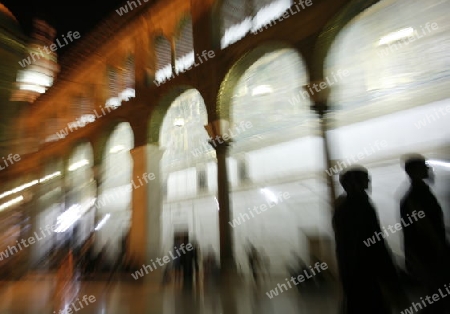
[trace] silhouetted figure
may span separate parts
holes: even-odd
[[[270,259],[264,249],[261,249],[259,253],[260,263],[260,276],[261,280],[266,280],[270,279]]]
[[[194,249],[184,251],[186,252],[182,254],[180,258],[180,262],[183,272],[183,287],[186,289],[191,289],[193,285],[194,277],[198,272],[198,247],[191,244]],[[185,248],[186,247],[190,244],[186,244]]]
[[[442,209],[437,200],[424,180],[433,178],[431,170],[427,164],[425,158],[420,155],[415,155],[405,159],[405,170],[410,179],[411,184],[410,188],[402,199],[400,205],[400,213],[402,220],[408,224],[403,230],[404,237],[405,263],[407,271],[426,288],[426,292],[431,294],[438,293],[439,289],[443,290],[445,285],[450,283],[450,252],[448,244],[446,240],[446,233]],[[426,310],[433,314],[450,313],[445,311],[445,307],[450,308],[450,300],[444,299],[427,306]]]
[[[390,302],[397,302],[396,298],[390,301],[384,296],[398,294],[401,290],[399,283],[397,271],[392,259],[391,254],[383,238],[369,247],[363,242],[377,234],[382,235],[377,213],[366,192],[369,187],[370,180],[368,172],[364,167],[355,167],[346,171],[340,175],[340,182],[346,193],[338,198],[336,211],[333,218],[333,224],[336,240],[336,251],[339,269],[344,292],[343,313],[348,314],[379,314],[390,313]],[[406,306],[407,302],[402,298]]]
[[[172,261],[172,270],[173,274],[174,284],[177,285],[181,282],[182,271],[181,258],[177,258]],[[174,248],[172,251],[173,256],[176,256],[176,250],[175,245],[179,246],[180,243],[174,243]]]
[[[128,259],[127,252],[127,248],[130,236],[130,231],[128,230],[127,232],[123,234],[121,239],[120,256],[120,266],[122,269],[122,271],[125,267],[126,262]]]
[[[170,283],[171,277],[170,273],[173,267],[173,261],[167,265],[166,266],[164,269],[162,279],[161,285],[163,286],[169,283]]]
[[[249,266],[252,273],[253,279],[255,283],[258,283],[258,271],[261,265],[261,259],[259,254],[255,247],[251,244],[248,251],[248,256]]]
[[[208,249],[206,255],[203,261],[203,265],[204,273],[205,283],[212,284],[213,284],[217,283],[219,276],[220,266],[219,268],[219,263],[213,250],[211,245]]]
[[[194,273],[195,283],[198,284],[200,280],[199,275],[199,265],[201,262],[201,255],[200,248],[197,241],[193,240],[191,243],[193,247],[193,263]]]
[[[91,265],[95,239],[95,233],[92,233],[84,243],[82,247],[81,252],[80,263],[83,274],[83,275],[87,276],[89,274]]]
[[[291,262],[287,265],[287,270],[290,276],[293,277],[297,278],[298,276],[303,274],[303,269],[307,269],[306,264],[303,260],[299,254],[294,251],[292,251],[292,258]],[[300,283],[296,286],[299,291],[305,286],[306,281],[302,281],[304,282]]]

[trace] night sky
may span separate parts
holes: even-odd
[[[80,32],[82,38],[86,34],[104,18],[114,12],[127,1],[121,0],[80,0],[76,1],[58,0],[0,0],[0,2],[8,8],[18,20],[26,34],[30,34],[33,17],[41,17],[56,29],[57,33],[56,38],[60,38],[69,31],[75,32],[76,31]],[[58,50],[59,55],[63,54],[67,49],[64,47]],[[66,47],[70,50],[70,44]]]

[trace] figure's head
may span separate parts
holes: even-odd
[[[424,156],[417,154],[412,155],[404,156],[404,167],[405,171],[412,181],[421,181],[430,178],[430,168],[427,164]]]
[[[347,193],[347,194],[358,193],[363,193],[369,188],[370,182],[370,177],[367,169],[361,166],[354,166],[344,171],[340,175],[339,180],[342,186]]]

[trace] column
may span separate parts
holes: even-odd
[[[323,112],[319,114],[319,119],[321,135],[323,139],[323,143],[325,159],[326,163],[326,169],[331,169],[332,165],[331,161],[330,146],[327,134],[327,130],[326,119]],[[327,175],[327,184],[328,184],[331,201],[332,207],[333,205],[333,211],[335,208],[336,195],[335,188],[333,178],[333,176],[331,176]],[[320,104],[316,104],[316,106],[320,106]]]
[[[228,149],[229,143],[220,139],[210,143],[216,151],[217,163],[218,194],[219,212],[219,226],[220,248],[220,261],[222,273],[226,273],[235,269],[234,258],[234,248],[232,236],[233,236],[232,229],[229,223],[232,219],[230,208],[229,193],[229,185],[226,160],[228,153]]]
[[[160,164],[164,151],[157,145],[147,145],[147,174],[148,182],[147,186],[148,214],[147,220],[148,224],[147,260],[149,261],[158,257],[162,258],[168,252],[162,252],[162,242],[161,238],[162,230],[161,222],[162,206],[162,200],[163,192],[161,188]]]
[[[332,165],[331,164],[330,143],[328,139],[327,130],[327,125],[324,108],[328,105],[315,101],[314,103],[314,107],[318,115],[319,115],[320,131],[323,141],[323,149],[325,157],[325,162],[327,169],[330,169]],[[328,189],[331,200],[330,200],[334,210],[335,209],[336,193],[334,186],[333,176],[327,175],[327,179]]]
[[[322,135],[323,143],[324,153],[326,165],[326,169],[331,169],[331,158],[329,141],[327,136],[326,113],[328,110],[328,97],[330,92],[330,88],[327,82],[323,80],[318,80],[320,81],[311,82],[307,85],[303,87],[307,92],[310,96],[313,103],[311,109],[315,111],[319,118],[321,137]],[[333,177],[327,175],[326,178],[329,192],[330,202],[332,206],[333,212],[335,208],[336,194],[334,184]],[[317,87],[317,85],[321,87],[318,91],[312,88],[313,86]],[[326,88],[322,88],[321,86],[326,86]]]
[[[326,113],[329,110],[327,100],[328,102],[328,96],[330,92],[330,88],[325,81],[321,80],[321,81],[312,82],[304,88],[308,91],[313,102],[311,109],[315,111],[319,118],[320,130],[323,141],[323,146],[326,165],[327,170],[331,168],[331,160],[330,145],[327,133]],[[334,258],[335,255],[329,244],[333,241],[331,239],[321,238],[320,244],[320,258],[326,262],[329,266],[330,270],[333,274],[337,274],[336,261]],[[334,176],[326,175],[329,195],[332,211],[334,212],[336,208],[336,195],[333,177]],[[313,92],[311,87],[314,83],[321,87],[319,91]]]
[[[133,267],[140,268],[146,261],[146,252],[148,235],[147,234],[147,193],[146,188],[137,188],[132,186],[132,208],[129,241],[127,248],[127,256],[129,257]],[[138,186],[139,179],[142,178],[142,175],[147,172],[147,146],[140,146],[131,150],[130,152],[133,159],[133,166],[132,181]]]

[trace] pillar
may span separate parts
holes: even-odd
[[[220,250],[220,261],[222,273],[226,273],[235,269],[234,257],[233,233],[232,229],[229,223],[232,219],[232,215],[230,210],[229,189],[229,185],[226,160],[228,153],[228,141],[219,140],[211,142],[211,144],[216,151],[217,163],[218,194],[219,212],[219,228]]]
[[[137,268],[140,268],[146,261],[146,252],[148,235],[147,234],[147,192],[145,188],[138,188],[132,187],[132,203],[131,224],[129,237],[129,241],[127,249],[127,254],[131,260],[132,265]],[[135,184],[139,186],[139,180],[143,174],[147,172],[147,146],[138,146],[131,150],[130,151],[133,161],[133,166],[132,179]]]
[[[323,145],[326,164],[326,169],[331,169],[332,165],[331,161],[330,146],[329,140],[327,134],[327,126],[326,119],[324,115],[324,113],[318,113],[319,116],[320,130],[323,141]],[[331,176],[327,175],[327,180],[328,188],[331,200],[331,203],[334,211],[335,208],[336,194],[334,183],[333,176]],[[316,104],[316,106],[321,106],[318,104]]]
[[[149,178],[147,186],[148,214],[147,223],[148,221],[148,229],[147,258],[149,262],[151,259],[155,260],[155,258],[164,256],[168,252],[162,252],[162,242],[161,238],[162,230],[161,225],[162,203],[163,192],[161,187],[160,164],[164,151],[157,145],[149,144],[151,145],[147,145],[147,178]]]
[[[311,109],[315,111],[319,118],[321,136],[323,140],[323,144],[326,167],[326,169],[330,169],[332,165],[331,162],[331,158],[330,147],[328,138],[327,133],[326,114],[328,110],[328,103],[327,103],[330,90],[328,83],[322,80],[311,82],[307,85],[303,87],[309,94],[313,103]],[[333,177],[328,175],[326,176],[328,188],[330,201],[333,211],[336,207],[336,195],[333,178]],[[322,83],[325,83],[327,87],[318,91],[314,92],[312,87],[315,85],[318,86],[322,86]]]
[[[317,83],[320,87],[324,85],[320,83],[327,83],[321,80],[315,82],[311,82],[305,89],[310,93],[310,97],[313,102],[311,109],[315,111],[319,118],[320,130],[322,139],[324,154],[326,165],[326,169],[330,169],[332,165],[331,162],[331,152],[330,145],[327,133],[327,127],[326,114],[329,109],[328,106],[328,96],[330,92],[330,88],[327,84],[325,89],[322,89],[317,92],[311,92],[312,90],[310,86]],[[336,261],[334,258],[334,253],[331,247],[331,239],[322,238],[320,242],[320,250],[321,256],[319,257],[329,265],[330,270],[333,274],[337,274]],[[327,174],[326,177],[331,207],[333,212],[336,210],[336,192],[333,177]]]

